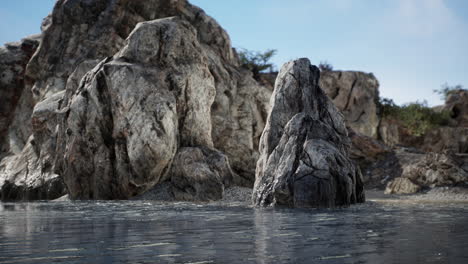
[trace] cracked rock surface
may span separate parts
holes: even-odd
[[[345,206],[365,200],[361,175],[359,170],[349,158],[349,150],[350,142],[344,122],[343,117],[319,86],[320,73],[317,67],[311,65],[309,59],[300,59],[288,63],[283,66],[277,78],[272,98],[272,106],[260,142],[260,157],[257,164],[256,179],[253,194],[253,201],[255,205],[269,206],[308,207],[324,207]]]
[[[335,105],[343,114],[345,118],[347,127],[348,127],[359,133],[377,140],[378,136],[379,120],[377,103],[379,96],[379,83],[373,74],[351,71],[325,71],[321,73],[320,82],[320,86],[331,99]]]
[[[50,177],[65,181],[60,192],[51,191],[45,186],[40,197],[56,198],[52,193],[70,192],[71,199],[120,199],[135,196],[171,178],[170,171],[173,160],[179,149],[186,147],[205,147],[224,154],[237,178],[234,184],[251,187],[254,181],[258,142],[265,123],[271,91],[255,82],[249,71],[242,69],[235,51],[231,46],[229,37],[222,27],[202,10],[185,0],[114,0],[58,0],[52,12],[42,23],[42,41],[22,56],[23,44],[4,48],[0,55],[0,67],[9,67],[10,60],[1,59],[15,57],[16,71],[4,78],[8,84],[7,89],[0,91],[8,94],[5,117],[0,115],[1,135],[9,134],[6,143],[0,141],[0,186],[14,182],[15,190],[28,189],[32,181],[46,185],[42,179]],[[32,195],[6,195],[16,199],[33,199],[40,198]]]

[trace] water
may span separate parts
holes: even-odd
[[[172,203],[168,204],[139,201],[117,202],[48,202],[26,203],[0,203],[0,263],[468,263],[468,204],[423,204],[370,202],[344,209],[323,210],[259,209],[238,205]]]

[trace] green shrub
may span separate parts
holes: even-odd
[[[319,65],[319,68],[321,72],[328,72],[333,71],[333,66],[329,63],[326,61],[321,61]]]
[[[433,90],[433,92],[440,95],[442,100],[444,100],[445,101],[450,94],[457,91],[464,90],[464,88],[463,86],[459,84],[454,86],[451,86],[446,83],[442,85],[440,89],[437,89]]]
[[[245,49],[241,49],[238,51],[241,62],[242,67],[252,71],[254,78],[258,80],[260,72],[262,72],[268,69],[272,72],[273,64],[269,60],[278,52],[275,50],[268,50],[264,52],[250,51]]]
[[[438,112],[428,106],[426,102],[416,102],[407,104],[400,106],[396,105],[391,99],[381,98],[378,104],[381,116],[390,118],[399,121],[408,131],[412,135],[417,136],[421,136],[431,129],[441,126],[448,125],[450,117],[450,111],[444,111]]]

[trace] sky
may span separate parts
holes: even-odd
[[[333,65],[334,69],[372,72],[380,81],[380,96],[392,99],[399,104],[425,100],[431,105],[437,105],[442,103],[439,95],[433,93],[433,89],[439,89],[444,82],[453,85],[460,84],[468,88],[468,0],[288,0],[191,0],[190,2],[202,8],[219,22],[229,34],[234,47],[258,51],[276,48],[277,54],[272,60],[278,69],[287,61],[306,56],[315,64],[325,61]],[[0,0],[0,44],[18,40],[27,35],[40,32],[41,21],[52,9],[55,0]]]

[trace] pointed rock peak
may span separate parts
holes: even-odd
[[[349,140],[344,122],[343,117],[321,89],[319,83],[320,72],[317,67],[311,65],[309,59],[300,59],[284,64],[278,76],[272,98],[272,108],[269,114],[266,126],[260,141],[260,157],[257,164],[256,179],[253,195],[253,204],[267,206],[312,207],[323,207],[346,206],[353,203],[364,201],[363,185],[360,171],[353,163],[349,157]]]

